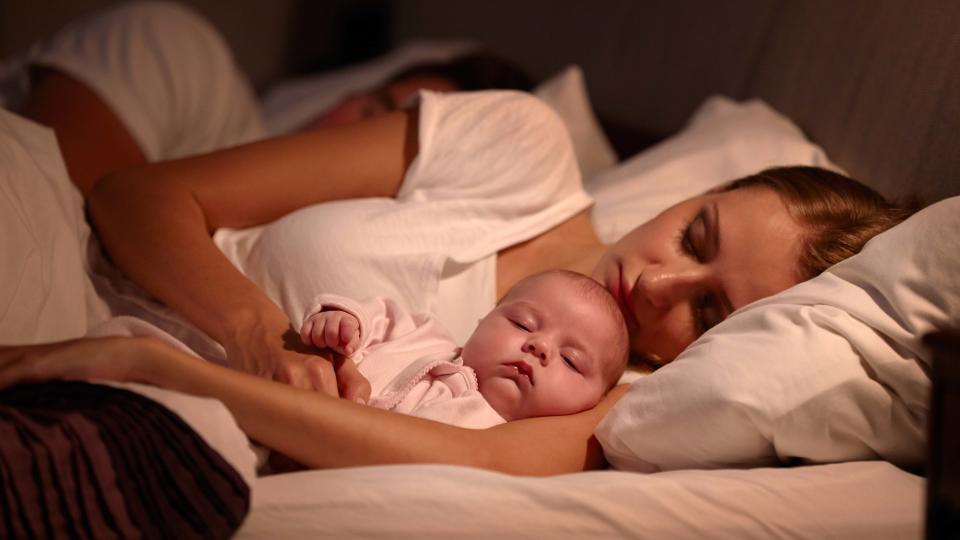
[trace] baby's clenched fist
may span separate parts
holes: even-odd
[[[340,354],[349,356],[355,353],[360,341],[359,322],[352,314],[337,310],[329,310],[314,314],[305,320],[300,330],[301,339],[305,345],[311,345],[321,348],[328,348]]]

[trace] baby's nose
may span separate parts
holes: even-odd
[[[522,350],[527,353],[532,355],[539,359],[542,365],[546,365],[549,357],[549,352],[546,345],[542,340],[530,339],[523,345]]]

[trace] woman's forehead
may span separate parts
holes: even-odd
[[[724,285],[732,304],[737,308],[756,300],[774,294],[792,286],[799,282],[798,268],[803,229],[791,216],[786,206],[776,193],[767,189],[742,189],[708,195],[705,204],[714,204],[719,245],[715,265],[717,277]]]

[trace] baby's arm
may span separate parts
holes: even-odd
[[[349,356],[356,352],[360,343],[360,323],[357,317],[350,313],[336,309],[327,309],[322,311],[309,314],[304,320],[300,330],[301,339],[305,345],[312,345],[319,348],[328,348],[338,353]]]
[[[329,348],[343,355],[353,355],[377,344],[402,340],[424,346],[435,344],[440,347],[448,347],[453,340],[442,326],[430,315],[409,313],[394,300],[382,297],[372,297],[360,301],[334,294],[320,294],[316,298],[313,305],[304,316],[301,328],[301,338],[305,344]]]

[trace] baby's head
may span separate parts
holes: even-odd
[[[588,276],[564,270],[552,270],[523,279],[507,292],[495,309],[485,316],[463,347],[464,364],[474,369],[478,378],[480,392],[496,411],[508,421],[529,417],[571,414],[592,408],[617,381],[626,367],[628,340],[626,325],[616,302],[606,289]]]

